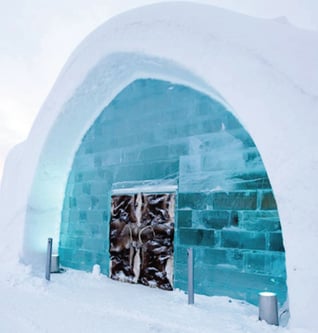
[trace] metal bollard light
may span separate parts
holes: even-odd
[[[51,257],[51,271],[49,272],[54,273],[58,273],[60,272],[59,255],[57,254],[53,254]]]
[[[194,304],[194,271],[193,254],[193,250],[192,248],[188,248],[187,250],[188,262],[188,304]]]
[[[259,295],[259,320],[263,320],[272,325],[279,325],[278,316],[278,312],[277,297],[275,293],[271,292],[260,292]]]
[[[52,252],[53,239],[52,238],[48,238],[47,248],[46,265],[46,272],[45,276],[46,280],[50,281],[51,266]]]

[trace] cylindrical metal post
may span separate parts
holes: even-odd
[[[193,250],[192,248],[188,248],[187,250],[188,262],[188,304],[194,304],[194,265],[193,254]]]
[[[46,280],[50,280],[51,267],[51,263],[52,249],[53,240],[52,238],[48,238],[47,249],[46,266],[46,272],[45,276]]]
[[[271,292],[260,292],[259,295],[259,320],[265,320],[268,324],[275,325],[279,326],[278,315],[278,311],[277,298],[275,293]]]
[[[59,255],[57,254],[52,254],[51,259],[51,273],[58,273],[60,272]]]

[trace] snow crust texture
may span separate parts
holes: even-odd
[[[258,320],[258,311],[256,307],[246,303],[223,297],[209,297],[196,295],[195,304],[190,307],[187,303],[187,295],[177,290],[170,292],[148,288],[143,286],[117,282],[98,274],[95,269],[94,274],[70,270],[62,274],[52,274],[50,283],[41,278],[32,276],[23,268],[15,267],[15,274],[5,275],[1,274],[0,291],[2,296],[0,300],[1,317],[0,328],[1,332],[10,333],[22,332],[29,333],[57,332],[61,333],[80,332],[78,333],[124,332],[128,330],[133,333],[171,332],[202,333],[208,332],[237,333],[245,332],[256,333],[260,332],[271,333],[290,333],[287,328],[272,326]],[[296,330],[291,333],[312,333],[304,330]]]

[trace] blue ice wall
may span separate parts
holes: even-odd
[[[109,236],[110,198],[112,189],[129,187],[152,186],[154,191],[158,185],[176,184],[177,188],[174,279],[174,287],[186,290],[186,247],[193,247],[195,255],[195,292],[209,295],[224,295],[257,303],[257,292],[265,290],[275,291],[281,303],[286,299],[286,281],[284,250],[279,218],[275,201],[267,175],[259,153],[252,139],[235,117],[216,101],[190,88],[162,81],[149,79],[135,81],[124,89],[101,113],[84,137],[75,157],[66,188],[62,218],[59,250],[62,264],[68,267],[90,271],[94,264],[99,264],[104,274],[109,274]]]

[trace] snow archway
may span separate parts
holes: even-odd
[[[102,110],[126,86],[138,78],[155,78],[186,85],[221,101],[214,90],[220,92],[241,123],[249,132],[260,152],[271,182],[280,214],[286,252],[287,276],[292,322],[294,326],[305,326],[310,323],[318,327],[318,318],[315,314],[315,298],[311,296],[317,294],[317,270],[312,261],[318,254],[314,246],[318,239],[315,217],[318,213],[316,201],[317,177],[317,155],[311,147],[317,140],[316,128],[309,125],[318,123],[317,114],[318,77],[312,74],[312,69],[317,68],[317,38],[312,34],[275,22],[254,19],[207,6],[184,3],[169,3],[140,8],[121,15],[107,22],[88,37],[72,55],[40,112],[27,141],[13,150],[6,163],[1,191],[1,216],[7,232],[1,244],[3,255],[9,254],[10,260],[17,260],[24,237],[24,247],[21,256],[25,262],[40,266],[48,235],[58,239],[60,215],[67,177],[75,153],[83,136]],[[299,62],[299,49],[304,60]]]
[[[285,269],[284,250],[278,213],[271,186],[259,153],[251,137],[227,108],[221,103],[189,87],[161,80],[145,79],[134,81],[122,90],[100,114],[83,138],[74,158],[66,187],[61,226],[59,253],[63,266],[91,271],[95,264],[100,265],[103,273],[109,275],[109,264],[111,255],[113,278],[154,285],[164,289],[178,288],[186,290],[186,250],[189,246],[194,248],[196,258],[195,269],[195,289],[197,293],[228,296],[257,303],[259,290],[275,290],[281,305],[286,301]],[[173,191],[173,210],[168,214],[167,192]],[[111,218],[111,196],[115,192],[115,213]],[[143,240],[137,237],[137,230],[143,230]],[[138,196],[141,192],[150,193]],[[140,245],[143,252],[139,253]]]
[[[79,146],[83,137],[105,106],[107,106],[120,91],[131,82],[139,78],[159,78],[193,87],[208,94],[218,100],[222,99],[203,81],[196,77],[188,71],[167,60],[135,54],[127,54],[121,53],[111,55],[100,61],[87,76],[81,85],[64,106],[58,117],[49,132],[40,155],[28,199],[28,207],[30,207],[26,213],[26,218],[24,236],[24,260],[36,267],[42,261],[38,258],[44,256],[46,245],[44,241],[50,234],[55,240],[55,250],[57,250],[59,235],[60,221],[66,183],[75,153]],[[47,222],[43,222],[43,210],[45,211]],[[35,210],[31,207],[39,207]]]

